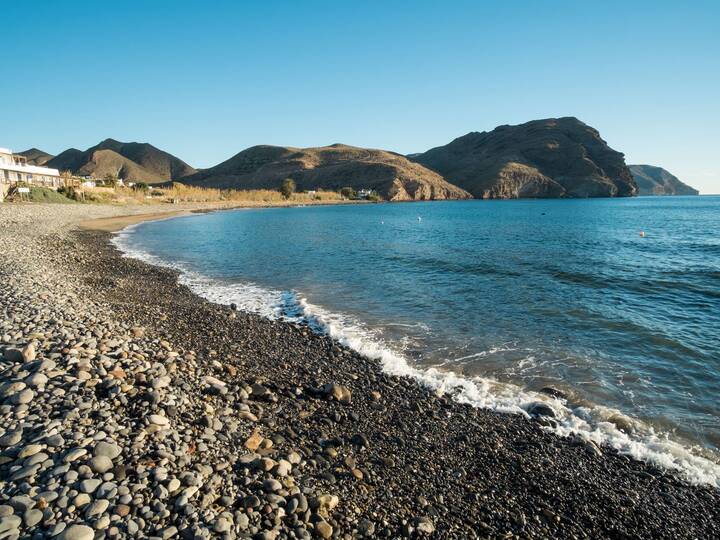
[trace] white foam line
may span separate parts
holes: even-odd
[[[328,335],[343,345],[380,362],[385,372],[392,375],[410,377],[439,394],[449,394],[459,402],[504,413],[528,415],[529,407],[540,401],[550,405],[556,413],[557,426],[544,428],[561,436],[572,436],[615,448],[619,453],[680,473],[692,484],[708,484],[720,488],[720,464],[694,453],[692,449],[670,439],[667,434],[656,432],[652,427],[625,415],[618,410],[598,405],[590,407],[571,407],[563,400],[527,390],[515,385],[480,377],[468,377],[436,368],[420,369],[412,366],[402,354],[394,351],[372,332],[343,314],[332,313],[310,303],[293,293],[267,289],[251,283],[224,283],[205,277],[178,264],[169,263],[131,245],[130,238],[136,225],[132,225],[114,236],[113,243],[127,256],[160,266],[172,268],[180,271],[180,282],[207,300],[221,304],[236,303],[239,309],[269,318],[308,323],[313,329]],[[622,431],[619,426],[632,429],[632,435]]]

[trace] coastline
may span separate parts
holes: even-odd
[[[20,423],[37,422],[40,411],[59,420],[58,433],[74,429],[85,436],[51,447],[39,428],[23,429],[20,440],[2,449],[0,506],[18,496],[22,481],[53,486],[50,465],[15,479],[38,452],[76,471],[86,464],[101,440],[110,439],[121,449],[108,482],[116,484],[115,498],[105,489],[101,513],[54,505],[63,495],[45,502],[38,530],[51,531],[59,522],[117,530],[120,537],[135,529],[147,536],[202,535],[274,538],[283,532],[297,537],[350,535],[388,537],[430,536],[439,538],[520,536],[525,537],[713,537],[720,534],[720,491],[707,486],[689,486],[676,475],[627,458],[605,448],[600,451],[545,432],[536,421],[474,408],[428,391],[413,380],[386,375],[378,364],[302,326],[272,321],[207,302],[177,283],[177,273],[123,257],[111,244],[109,232],[140,221],[170,217],[170,213],[138,213],[129,217],[97,215],[94,225],[74,214],[48,224],[65,208],[29,207],[16,217],[0,206],[3,234],[15,263],[1,271],[11,285],[1,298],[18,322],[6,316],[4,349],[34,345],[37,360],[52,356],[58,372],[28,403],[9,395],[3,410],[4,438]],[[81,331],[71,340],[56,338],[58,314],[84,328],[103,327],[94,341]],[[63,418],[67,404],[47,396],[52,384],[91,404]],[[3,383],[17,379],[24,369],[5,355]],[[90,468],[79,470],[78,483],[104,475]],[[144,510],[161,503],[159,522]],[[121,486],[139,486],[126,503]],[[40,444],[37,453],[26,457],[25,446]],[[64,462],[73,451],[85,449],[87,453]],[[23,329],[42,312],[31,333]]]
[[[94,218],[80,221],[77,227],[83,230],[89,230],[102,231],[110,233],[118,232],[129,226],[148,221],[152,221],[194,214],[229,210],[267,208],[281,208],[298,206],[291,202],[281,204],[273,203],[262,203],[252,204],[243,202],[241,203],[184,203],[180,205],[152,205],[153,212],[141,212],[148,207],[138,205],[130,207],[132,213],[125,213],[121,211],[116,215]],[[352,204],[369,204],[364,201],[320,201],[304,205],[311,206],[345,205]],[[120,209],[129,207],[104,205],[108,207]]]

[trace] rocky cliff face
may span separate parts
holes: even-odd
[[[639,195],[698,195],[699,191],[691,187],[681,181],[675,176],[663,168],[649,165],[629,165],[629,168],[639,188]]]
[[[196,170],[178,158],[147,143],[124,143],[110,139],[106,139],[97,145],[83,151],[72,148],[65,151],[47,162],[47,166],[56,168],[62,171],[69,170],[75,174],[84,176],[88,175],[98,178],[102,178],[109,173],[125,180],[138,182],[157,183],[179,178],[196,172]]]
[[[633,196],[637,194],[637,185],[624,161],[623,154],[610,148],[595,129],[572,117],[538,120],[515,126],[501,126],[490,132],[472,132],[445,145],[414,156],[413,160],[440,173],[446,180],[468,191],[477,198],[529,198]]]
[[[182,180],[186,184],[208,187],[242,189],[277,189],[285,178],[293,178],[299,190],[312,190],[319,189],[338,190],[344,187],[375,190],[384,199],[397,201],[412,200],[464,199],[472,197],[469,193],[445,181],[439,174],[409,160],[401,155],[386,151],[336,144],[328,147],[306,148],[279,147],[265,145],[248,148],[215,167],[203,170]]]

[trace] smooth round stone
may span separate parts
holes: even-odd
[[[49,537],[54,537],[58,535],[66,528],[67,524],[64,522],[57,522],[49,532]]]
[[[97,455],[90,460],[89,465],[92,470],[97,473],[104,473],[110,470],[113,466],[112,460],[108,457],[104,455]]]
[[[91,498],[88,494],[84,493],[81,493],[77,495],[73,501],[74,506],[79,508],[84,506],[90,503],[91,502]]]
[[[55,434],[50,436],[45,439],[46,444],[50,447],[59,447],[63,446],[65,442],[64,438],[60,435],[59,434]]]
[[[25,389],[18,393],[13,395],[11,398],[12,403],[17,405],[21,405],[26,404],[31,402],[35,395],[34,391],[30,389]]]
[[[22,430],[18,430],[7,433],[0,438],[0,446],[5,447],[13,446],[20,442],[22,435]]]
[[[9,503],[16,511],[20,512],[24,512],[29,509],[35,507],[35,501],[29,497],[24,495],[17,495],[10,499]]]
[[[80,484],[80,489],[85,493],[93,493],[99,486],[103,482],[99,479],[85,479]]]
[[[119,504],[115,506],[114,513],[119,516],[123,517],[127,516],[130,512],[130,507],[124,504]]]
[[[0,519],[0,535],[8,531],[16,531],[20,527],[21,523],[21,518],[16,515],[10,515]]]
[[[48,453],[41,452],[32,456],[25,461],[25,466],[31,466],[37,464],[42,463],[49,459]]]
[[[112,460],[118,457],[121,453],[121,448],[116,444],[103,441],[99,441],[95,446],[93,450],[94,456],[103,456],[108,458]]]
[[[321,521],[315,524],[315,530],[320,537],[324,539],[329,539],[333,533],[333,529],[331,525],[324,521]]]
[[[177,536],[178,532],[178,531],[177,527],[173,526],[171,526],[164,529],[160,532],[160,535],[163,540],[168,540]]]
[[[61,540],[93,540],[94,536],[94,530],[86,525],[72,525],[63,531],[59,538]]]
[[[99,499],[90,505],[86,512],[86,516],[90,517],[104,513],[107,509],[109,505],[109,501],[105,499]]]
[[[217,519],[213,525],[213,530],[218,533],[223,533],[230,530],[232,524],[226,519],[222,517]]]
[[[43,499],[47,502],[52,502],[58,499],[58,493],[55,491],[49,490],[47,491],[42,492],[38,495],[38,499],[42,498]]]
[[[30,528],[35,526],[42,520],[43,516],[43,512],[38,509],[31,509],[26,511],[23,517],[24,522],[26,527]]]
[[[93,525],[96,530],[101,531],[106,530],[110,524],[110,517],[106,515],[103,515],[97,520],[96,521]]]
[[[42,446],[38,444],[31,444],[26,446],[21,449],[17,456],[19,459],[30,457],[38,453],[42,450]]]
[[[87,450],[84,448],[75,448],[66,454],[64,461],[69,463],[74,461],[87,454]]]
[[[35,373],[25,379],[27,384],[32,387],[42,387],[46,385],[48,381],[48,377],[41,373]]]
[[[160,426],[165,426],[169,425],[169,420],[167,417],[155,414],[148,416],[148,419],[151,424],[154,424]]]
[[[172,493],[176,491],[180,488],[181,484],[179,480],[176,478],[172,478],[167,484],[167,488],[170,493]]]

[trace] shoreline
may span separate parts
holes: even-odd
[[[126,468],[104,482],[117,484],[115,497],[107,496],[98,515],[48,503],[39,530],[49,531],[61,521],[71,527],[106,525],[119,538],[137,529],[147,536],[198,533],[221,537],[274,538],[282,533],[298,537],[360,536],[457,538],[500,537],[508,533],[525,537],[614,537],[631,536],[712,537],[720,534],[720,491],[709,486],[688,486],[678,476],[603,449],[601,453],[544,431],[538,423],[522,417],[473,408],[434,394],[411,379],[386,375],[378,364],[301,325],[272,321],[207,302],[177,282],[178,273],[124,257],[110,244],[107,230],[54,231],[30,210],[17,222],[0,208],[0,218],[19,229],[25,220],[35,222],[33,231],[23,231],[21,240],[45,250],[32,250],[22,257],[23,246],[10,246],[19,264],[1,271],[13,284],[2,299],[21,322],[54,301],[49,311],[69,310],[61,321],[74,314],[104,328],[96,339],[78,337],[58,350],[53,332],[63,332],[49,312],[33,325],[47,330],[43,335],[5,329],[12,342],[1,346],[20,349],[33,342],[37,359],[55,357],[60,379],[50,378],[60,388],[80,387],[78,394],[92,405],[60,421],[59,432],[73,428],[87,435],[73,441],[84,445],[53,452],[37,428],[30,430],[50,462],[86,448],[88,452],[67,463],[81,475],[77,483],[100,476],[92,467],[83,470],[101,440],[114,439]],[[25,465],[24,447],[32,441],[23,439],[2,449],[0,506],[17,497],[19,479],[11,480]],[[51,419],[66,410],[45,391],[18,405],[12,394],[4,412],[5,438],[16,423],[11,416],[20,408],[20,422],[44,410]],[[96,440],[87,410],[120,426]],[[3,383],[22,371],[5,357]],[[36,484],[54,485],[43,468],[30,475]],[[164,507],[157,522],[142,510],[158,503]],[[119,494],[122,486],[137,486],[137,499]],[[160,478],[150,470],[165,469]]]
[[[298,203],[277,204],[273,203],[261,203],[257,204],[241,203],[237,204],[229,203],[183,203],[183,208],[173,208],[177,205],[172,205],[169,209],[144,213],[134,213],[95,218],[81,221],[77,224],[79,229],[101,231],[111,233],[119,232],[127,227],[147,221],[154,221],[202,213],[246,209],[275,208],[290,208],[298,206]],[[329,206],[363,204],[371,204],[365,201],[320,201],[316,202],[306,203],[300,206]],[[142,209],[142,206],[134,206],[133,209]],[[124,208],[119,205],[115,208]]]
[[[594,403],[583,397],[571,399],[572,390],[548,387],[541,390],[524,388],[516,382],[508,381],[499,385],[513,388],[513,396],[500,398],[499,393],[485,390],[486,385],[494,385],[496,381],[440,368],[417,367],[391,349],[378,349],[375,342],[364,342],[352,333],[348,335],[341,326],[333,324],[321,331],[337,343],[381,364],[386,374],[410,378],[431,391],[440,391],[461,402],[507,414],[520,414],[541,423],[548,431],[559,437],[575,437],[579,445],[587,445],[590,452],[610,448],[628,457],[665,470],[673,471],[690,484],[703,484],[719,488],[720,463],[713,451],[701,448],[701,441],[681,437],[674,432],[648,420],[639,420],[601,402]],[[179,272],[178,281],[204,300],[221,305],[229,305],[234,301],[243,304],[233,295],[215,289],[208,295],[207,281],[189,278],[186,272],[172,264],[145,253],[137,252],[119,239],[124,230],[115,230],[111,242],[125,257],[131,257],[150,265]],[[316,313],[310,312],[303,315],[304,321],[291,324],[317,324]],[[271,309],[267,310],[250,309],[251,313],[277,320]],[[551,407],[550,414],[534,414],[533,410],[546,410]],[[176,215],[192,215],[193,212],[183,212]],[[160,218],[149,215],[147,220]],[[199,213],[214,212],[210,209]],[[127,230],[135,224],[134,219]],[[623,426],[634,426],[630,430]],[[100,227],[94,230],[107,230]]]

